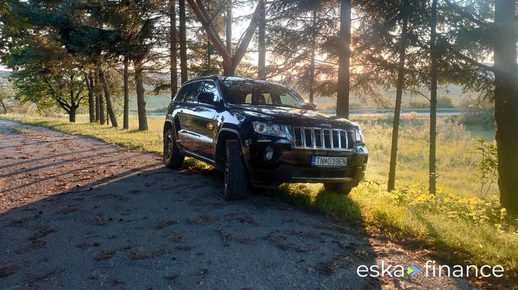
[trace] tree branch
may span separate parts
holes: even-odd
[[[446,4],[454,11],[456,12],[461,16],[468,19],[473,22],[479,25],[484,25],[485,23],[485,22],[475,18],[472,14],[466,12],[463,8],[456,4],[452,4],[449,0],[445,0]]]
[[[70,105],[60,97],[56,90],[55,90],[47,79],[48,78],[43,77],[43,79],[51,91],[51,95],[53,95],[55,100],[56,100],[61,107],[68,113],[70,112]]]
[[[208,13],[200,0],[187,0],[189,5],[204,28],[209,38],[214,45],[215,48],[222,57],[224,62],[230,66],[232,63],[232,57],[228,52],[224,44],[217,33],[215,31],[209,21],[210,17],[207,17]]]
[[[450,48],[451,50],[456,56],[472,65],[479,67],[479,68],[493,72],[495,71],[494,67],[489,66],[479,62],[465,55],[458,51],[457,51],[451,47]]]
[[[261,12],[260,5],[261,4],[258,4],[252,16],[252,18],[243,38],[234,56],[232,57],[233,65],[236,65],[241,61],[245,54],[247,50],[252,38],[259,23],[259,17]],[[259,1],[263,1],[265,0],[261,0]]]

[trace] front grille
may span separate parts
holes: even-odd
[[[342,150],[347,149],[351,149],[354,147],[353,140],[353,132],[340,129],[309,128],[305,127],[293,127],[293,142],[295,148],[308,149]]]

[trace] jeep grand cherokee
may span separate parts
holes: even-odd
[[[368,158],[368,154],[360,126],[348,120],[318,112],[294,91],[282,85],[256,80],[233,77],[208,76],[189,81],[184,84],[169,105],[164,127],[164,163],[169,168],[179,168],[183,164],[184,156],[189,156],[213,165],[219,170],[224,172],[224,196],[227,200],[240,199],[245,196],[248,187],[276,187],[283,183],[292,182],[324,183],[325,188],[346,194],[361,181],[364,175]]]

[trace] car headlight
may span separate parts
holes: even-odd
[[[365,143],[365,142],[363,134],[363,130],[361,129],[355,129],[354,131],[355,135],[355,139],[356,143],[366,144]]]
[[[288,126],[271,123],[266,123],[255,121],[257,122],[253,122],[253,127],[255,132],[259,134],[277,137],[287,138],[287,137],[289,133],[287,129],[287,127]]]

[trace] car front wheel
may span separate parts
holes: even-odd
[[[247,175],[242,153],[241,147],[239,142],[235,140],[226,140],[226,158],[224,178],[224,198],[227,200],[237,200],[242,199],[245,197],[247,190]]]

